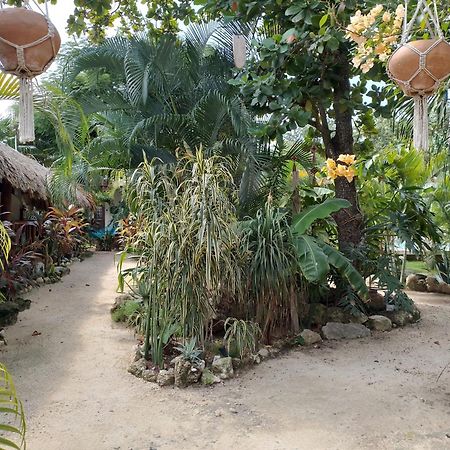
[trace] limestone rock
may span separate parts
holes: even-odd
[[[357,315],[350,315],[350,322],[354,323],[365,324],[368,320],[368,316],[362,312]]]
[[[136,376],[137,377],[141,377],[144,371],[147,370],[147,361],[143,358],[140,359],[131,363],[131,364],[128,369],[128,372]]]
[[[156,378],[157,383],[161,386],[169,386],[174,384],[175,380],[175,376],[174,369],[172,368],[167,369],[169,370],[161,370],[157,375],[157,380]]]
[[[420,275],[414,274],[409,274],[406,280],[406,288],[413,291],[426,292],[427,292],[427,290],[426,277]]]
[[[263,360],[268,358],[270,357],[270,353],[268,349],[264,347],[258,351],[258,354]]]
[[[387,317],[391,320],[391,322],[397,326],[402,327],[406,325],[415,321],[412,313],[402,310],[398,310],[394,311],[388,311],[382,314]],[[419,315],[420,317],[420,312]]]
[[[178,387],[184,387],[188,385],[197,383],[201,377],[202,371],[204,367],[204,363],[201,365],[196,364],[183,358],[175,360],[174,377],[175,385]]]
[[[253,363],[258,365],[259,364],[262,362],[262,359],[259,354],[254,354],[256,355],[252,355],[252,359]]]
[[[127,294],[122,294],[116,297],[113,305],[111,308],[111,313],[112,313],[117,310],[117,309],[128,301],[134,300],[134,299],[130,294],[126,293]]]
[[[322,342],[322,338],[321,338],[320,334],[308,329],[304,329],[300,334],[300,336],[303,340],[305,346],[309,346],[318,343]]]
[[[146,369],[142,371],[141,376],[142,379],[149,382],[156,382],[157,380],[158,373],[152,368],[153,369]]]
[[[56,266],[54,270],[57,275],[61,277],[69,274],[70,272],[70,268],[62,266]]]
[[[349,316],[343,308],[337,307],[329,307],[327,310],[327,321],[330,322],[347,323],[349,320]]]
[[[333,322],[328,322],[322,329],[322,334],[324,338],[329,340],[348,339],[352,339],[366,337],[370,336],[370,330],[362,324],[353,323],[345,324]]]
[[[428,292],[433,292],[437,293],[441,292],[441,282],[440,284],[436,277],[428,276],[427,275],[426,280],[425,280]]]
[[[327,323],[327,308],[325,305],[318,303],[312,303],[310,304],[308,320],[311,325],[315,325],[319,326],[323,325]]]
[[[205,369],[202,373],[201,380],[202,384],[206,386],[209,386],[221,382],[221,380],[218,376],[214,375],[212,371],[209,369]]]
[[[36,279],[36,283],[40,284],[44,284],[44,279],[43,277],[39,277]]]
[[[216,356],[212,364],[211,369],[213,373],[223,380],[233,377],[234,373],[232,358],[230,357],[218,357]]]
[[[370,289],[369,292],[368,300],[366,305],[370,312],[371,311],[376,312],[381,311],[385,311],[386,309],[385,300],[385,296],[374,289]]]
[[[439,290],[442,294],[450,295],[450,285],[446,283],[440,283]]]
[[[392,324],[391,320],[387,317],[382,315],[372,315],[371,317],[370,315],[368,320],[367,325],[370,329],[378,331],[390,331],[392,328]]]
[[[41,261],[37,261],[34,265],[34,270],[33,268],[34,276],[37,277],[43,277],[45,273],[45,264]]]

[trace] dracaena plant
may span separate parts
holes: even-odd
[[[71,255],[76,250],[80,248],[84,241],[84,230],[88,225],[82,215],[82,209],[74,206],[70,206],[67,208],[61,208],[51,207],[46,215],[46,219],[48,227],[48,237],[49,245],[53,245],[53,249],[49,252],[54,255],[59,262],[62,257]]]

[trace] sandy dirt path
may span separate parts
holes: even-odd
[[[299,350],[266,362],[233,380],[213,388],[163,389],[129,375],[126,370],[134,339],[132,332],[111,323],[109,309],[115,298],[116,275],[112,254],[102,253],[71,267],[72,273],[59,284],[41,287],[31,293],[32,308],[20,315],[20,321],[6,331],[10,343],[0,354],[0,360],[7,364],[14,376],[28,416],[28,449],[33,450],[92,450],[241,449],[450,449],[450,369],[436,380],[443,367],[450,361],[450,297],[417,295],[424,319],[416,325],[360,340],[325,344],[319,349]],[[43,334],[31,336],[35,330]]]

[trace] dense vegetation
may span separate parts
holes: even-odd
[[[369,293],[366,283],[374,281],[385,294],[385,302],[399,309],[411,309],[412,303],[402,291],[407,252],[435,261],[443,279],[448,280],[448,143],[447,105],[437,93],[431,124],[437,129],[429,155],[412,149],[409,139],[411,108],[391,86],[372,82],[381,80],[384,68],[378,63],[362,74],[352,66],[354,44],[346,37],[348,24],[358,8],[369,11],[375,2],[293,2],[266,0],[261,2],[202,1],[202,10],[195,10],[190,2],[165,2],[164,8],[151,1],[147,17],[158,17],[159,23],[142,17],[134,1],[125,2],[112,14],[110,1],[99,14],[91,2],[80,2],[70,22],[71,30],[81,30],[88,21],[91,40],[65,46],[57,71],[46,80],[37,97],[37,138],[35,146],[21,149],[53,168],[54,174],[48,188],[57,207],[39,225],[40,251],[50,270],[65,257],[80,252],[84,221],[66,210],[80,188],[92,193],[98,204],[116,203],[110,239],[122,247],[121,264],[129,254],[137,255],[137,267],[120,272],[119,282],[134,292],[133,304],[116,312],[118,320],[128,315],[144,337],[144,355],[160,367],[164,364],[164,352],[176,341],[205,348],[216,335],[240,342],[238,353],[250,351],[260,339],[266,342],[297,335],[310,321],[310,304],[338,305],[356,315],[366,312]],[[232,43],[234,34],[244,35],[247,43],[247,63],[241,71],[233,67]],[[119,14],[128,31],[104,40],[105,25],[110,25]],[[1,139],[13,144],[15,131],[13,120],[2,120]],[[18,250],[13,250],[8,269],[2,269],[3,277],[10,276]],[[184,15],[190,24],[179,33],[177,19]],[[4,99],[15,95],[11,86],[5,83]],[[72,220],[69,234],[63,223]],[[387,116],[396,117],[395,129]]]

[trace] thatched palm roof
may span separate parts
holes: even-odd
[[[9,182],[15,188],[27,194],[33,199],[48,202],[47,179],[50,174],[50,170],[43,166],[34,159],[24,155],[5,144],[0,143],[0,180],[3,179]]]
[[[5,144],[0,143],[0,183],[2,179],[7,181],[15,188],[26,194],[33,200],[40,202],[50,203],[47,181],[52,174],[51,170],[43,166],[36,160],[19,152]],[[93,205],[93,199],[79,187],[76,194],[78,206],[92,209]]]

